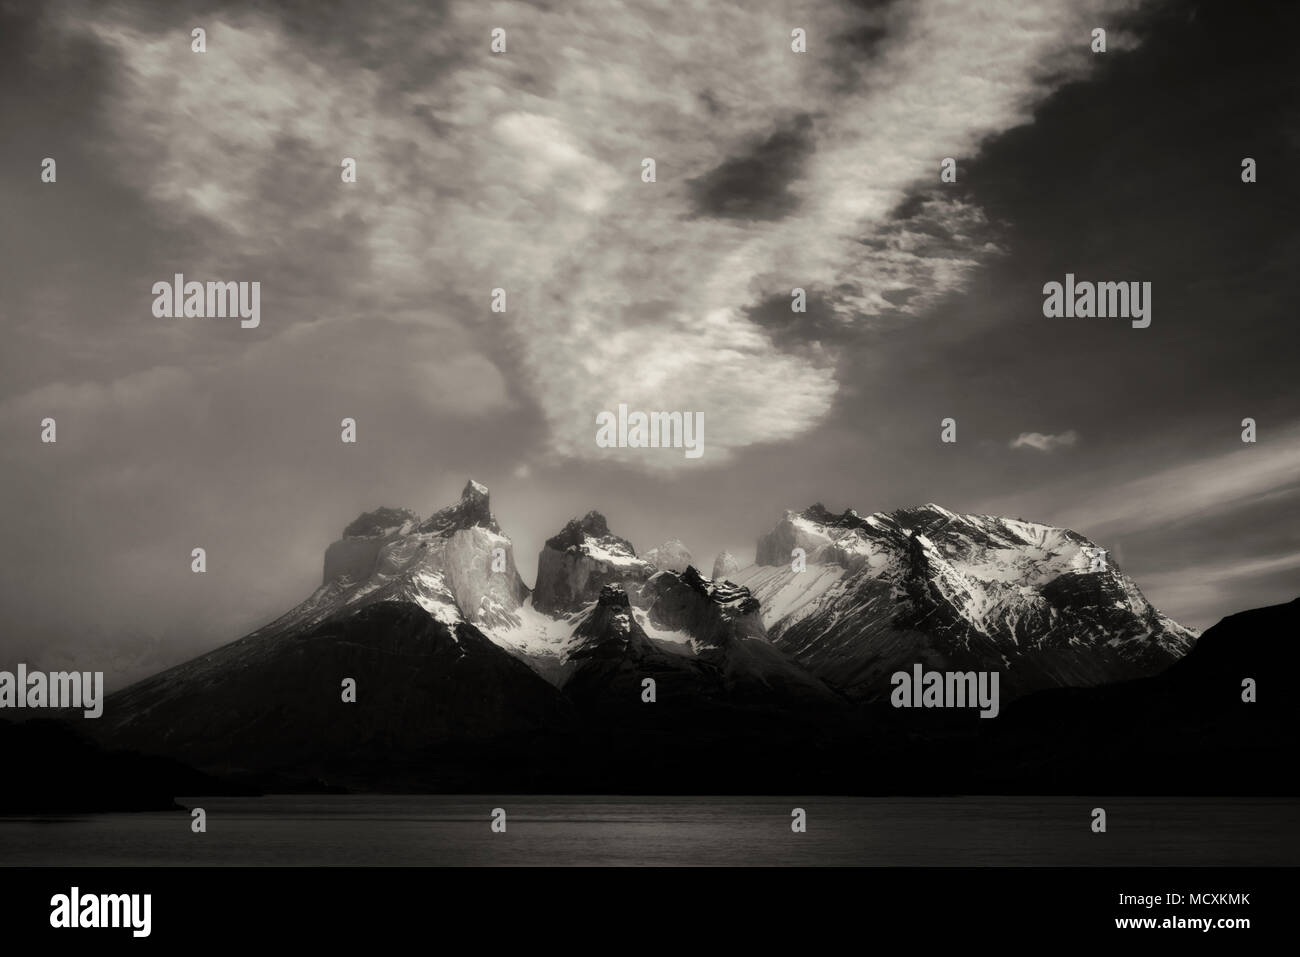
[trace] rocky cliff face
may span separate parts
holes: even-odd
[[[723,650],[741,638],[767,638],[759,613],[759,603],[746,588],[723,582],[716,582],[703,578],[694,566],[688,566],[681,574],[662,572],[655,575],[643,591],[647,615],[657,628],[680,632],[689,636],[693,651],[697,654]]]
[[[808,564],[837,564],[849,569],[860,568],[864,558],[863,545],[870,535],[871,523],[850,509],[837,516],[818,503],[801,512],[789,511],[773,530],[758,539],[755,562],[759,565],[788,565],[792,562],[794,549],[802,549]]]
[[[423,534],[444,535],[459,529],[481,526],[499,534],[501,530],[490,510],[490,495],[486,487],[470,478],[463,490],[459,501],[436,512],[418,526],[417,531]]]
[[[635,617],[627,592],[618,582],[603,585],[598,599],[575,630],[574,641],[568,653],[570,669],[562,689],[581,711],[612,716],[642,716],[650,721],[665,708],[672,712],[678,704],[696,708],[714,703],[718,685],[713,672],[685,655],[672,653],[651,640]],[[646,678],[656,683],[654,703],[643,700]]]
[[[539,556],[537,587],[531,598],[515,568],[512,546],[492,516],[487,489],[471,480],[458,501],[423,520],[405,509],[383,508],[360,515],[326,553],[326,581],[313,597],[254,635],[265,638],[299,631],[379,601],[412,602],[444,624],[470,623],[555,685],[563,686],[588,654],[592,610],[610,584],[626,596],[630,624],[656,652],[690,659],[717,672],[724,693],[769,685],[831,687],[866,703],[888,697],[890,675],[918,663],[939,670],[997,670],[1005,697],[1053,686],[1088,686],[1154,674],[1185,653],[1196,637],[1155,610],[1102,549],[1073,531],[998,517],[959,515],[932,504],[862,517],[852,510],[835,514],[819,504],[785,517],[757,542],[758,565],[738,571],[720,554],[713,580],[703,578],[678,540],[640,556],[595,510],[571,521],[546,543]]]
[[[734,571],[720,555],[713,580],[701,575],[678,542],[653,550],[659,571],[594,512],[570,522],[541,550],[537,590],[531,596],[515,569],[511,543],[492,517],[487,489],[470,480],[458,501],[423,520],[405,509],[383,508],[361,515],[327,551],[324,583],[309,599],[252,635],[112,695],[98,729],[111,745],[170,755],[208,769],[307,774],[327,783],[453,789],[468,780],[479,790],[511,786],[501,769],[550,775],[551,784],[585,773],[590,788],[621,754],[621,781],[654,788],[656,767],[679,760],[689,740],[695,779],[722,784],[779,751],[784,767],[823,768],[818,742],[827,734],[843,734],[844,754],[857,754],[856,735],[885,723],[911,734],[915,716],[872,705],[889,699],[891,673],[919,664],[927,669],[999,671],[1003,702],[1035,689],[1108,685],[1162,671],[1191,647],[1195,635],[1158,613],[1104,551],[1073,531],[998,517],[959,515],[931,505],[866,516],[814,507],[789,513],[757,543],[761,564]],[[339,702],[340,680],[357,680],[357,703]],[[654,702],[645,700],[647,678],[654,680]]]
[[[411,601],[435,618],[451,625],[463,620],[489,629],[519,624],[519,607],[529,593],[516,569],[511,540],[502,533],[490,511],[488,489],[470,479],[457,503],[440,510],[422,522],[409,510],[384,508],[363,514],[345,529],[344,536],[326,549],[324,583],[311,597],[281,618],[255,633],[264,637],[318,624],[343,610],[354,610],[379,601]]]
[[[605,517],[598,512],[592,511],[582,518],[569,521],[562,531],[548,540],[539,556],[537,580],[532,607],[546,614],[555,615],[573,613],[598,598],[605,585],[618,582],[632,592],[654,572],[653,566],[638,557],[630,542],[611,533]]]
[[[364,513],[345,528],[341,539],[331,544],[326,550],[322,586],[344,577],[356,583],[367,579],[374,570],[380,552],[384,545],[410,532],[418,522],[418,516],[409,510],[383,507],[372,512]]]
[[[661,654],[633,617],[630,600],[624,588],[615,582],[602,587],[598,600],[574,632],[575,643],[569,653],[570,660],[576,662],[587,660],[620,660],[643,661]]]
[[[804,705],[834,706],[839,703],[824,684],[790,659],[769,640],[760,614],[760,602],[743,586],[705,579],[692,565],[680,574],[664,571],[649,579],[642,593],[646,616],[655,634],[663,637],[674,632],[684,639],[676,646],[689,652],[714,671],[721,695],[736,703],[766,698],[778,710],[789,707],[795,700]]]
[[[890,674],[919,662],[936,669],[1000,670],[1004,696],[1057,685],[1092,685],[1155,674],[1186,653],[1196,636],[1158,612],[1102,549],[1073,531],[997,517],[958,515],[933,504],[863,517],[851,511],[836,515],[819,506],[791,513],[758,542],[759,564],[736,576],[763,602],[765,623],[775,643],[815,674],[865,701],[888,697]],[[807,569],[792,568],[791,549],[805,550]]]
[[[569,654],[573,672],[562,688],[579,706],[640,714],[647,703],[641,699],[644,678],[655,678],[658,709],[717,710],[765,709],[772,715],[794,712],[804,715],[837,710],[841,703],[822,683],[791,662],[767,640],[758,613],[758,602],[743,588],[710,582],[689,566],[681,575],[660,571],[641,590],[646,610],[634,609],[626,592],[617,583],[605,586],[597,603],[574,633],[575,642]]]

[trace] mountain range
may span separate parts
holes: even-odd
[[[672,792],[781,789],[797,781],[831,791],[881,789],[852,763],[861,755],[889,755],[904,777],[943,790],[918,754],[943,753],[954,786],[989,773],[1006,788],[1043,789],[942,749],[1000,741],[1006,727],[1022,728],[1014,708],[1000,721],[981,722],[973,712],[915,713],[889,708],[892,673],[913,669],[999,672],[1004,703],[1072,693],[1068,721],[1083,720],[1091,697],[1186,670],[1196,658],[1197,635],[1157,611],[1103,549],[1074,531],[1002,517],[959,515],[933,504],[869,515],[831,512],[819,504],[788,513],[757,540],[755,564],[741,568],[732,555],[718,555],[709,579],[676,539],[641,554],[595,510],[567,522],[540,551],[536,584],[530,590],[517,572],[511,541],[492,516],[488,490],[471,479],[457,502],[424,519],[404,508],[381,508],[357,517],[325,551],[322,584],[301,605],[242,639],[110,695],[96,731],[106,746],[165,756],[213,775],[241,775],[328,788],[411,790],[483,789]]]

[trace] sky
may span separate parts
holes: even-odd
[[[593,507],[640,550],[679,537],[707,571],[722,548],[745,560],[784,511],[818,503],[865,513],[921,503],[1071,527],[1104,546],[1160,610],[1191,627],[1300,594],[1300,403],[1295,385],[1300,74],[1290,62],[1300,13],[1284,4],[1084,0],[727,2],[167,3],[0,3],[0,521],[10,556],[0,587],[0,661],[103,669],[117,685],[241,636],[302,600],[319,582],[324,549],[359,512],[388,504],[427,514],[455,500],[469,476],[485,484],[528,583],[544,540]],[[152,286],[178,273],[199,280],[260,282],[261,322],[154,316]],[[1151,282],[1151,323],[1043,316],[1043,284],[1078,279]],[[595,416],[618,407],[702,414],[705,450],[600,448]],[[356,419],[357,443],[339,441],[343,417]],[[956,419],[957,442],[940,442],[940,421]],[[191,573],[193,547],[206,548],[207,572]],[[1242,183],[1242,158],[1256,159],[1258,182]],[[1256,419],[1258,442],[1242,443],[1242,418]],[[793,288],[807,290],[807,313],[790,311]],[[57,443],[41,442],[43,418],[57,420]],[[956,159],[956,182],[940,181],[943,158]],[[340,176],[343,157],[356,159],[356,183]],[[44,158],[56,159],[56,182],[41,182]],[[505,29],[505,53],[490,49],[493,28]],[[806,53],[791,50],[793,29],[806,31]],[[1106,29],[1106,52],[1092,51],[1095,27]]]

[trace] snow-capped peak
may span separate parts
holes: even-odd
[[[997,653],[1015,663],[1010,678],[1031,685],[1090,683],[1151,673],[1188,650],[1195,635],[1159,613],[1104,549],[1072,530],[1015,519],[964,514],[930,503],[861,517],[851,510],[836,514],[819,504],[791,513],[758,541],[756,566],[734,576],[758,597],[770,635],[797,643],[801,654],[835,646],[837,655],[885,655],[885,649],[872,652],[873,641],[894,641],[888,654],[908,654],[913,641],[885,636],[920,631],[934,635],[940,647],[1002,649]],[[876,635],[861,648],[844,634]],[[1090,646],[1087,655],[1055,649]],[[803,553],[805,571],[793,560]]]
[[[450,626],[467,621],[485,630],[519,625],[519,608],[528,592],[516,571],[510,539],[502,533],[490,512],[487,488],[470,479],[457,502],[438,511],[422,522],[411,510],[385,507],[361,514],[326,551],[322,586],[306,601],[262,631],[275,634],[289,628],[320,623],[336,613],[351,612],[375,602],[400,601],[416,603],[433,618]]]
[[[547,540],[539,558],[534,604],[538,610],[554,614],[567,614],[597,598],[601,588],[607,583],[623,583],[633,588],[653,573],[654,567],[638,556],[630,542],[612,533],[604,516],[593,509],[581,519],[571,519],[559,533]]]

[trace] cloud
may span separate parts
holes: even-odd
[[[1059,448],[1075,446],[1079,437],[1075,430],[1068,430],[1059,434],[1047,434],[1036,432],[1023,432],[1009,443],[1010,449],[1029,448],[1040,452],[1049,453]]]
[[[1292,486],[1300,472],[1300,437],[1293,432],[1271,441],[1269,445],[1249,446],[1237,451],[1184,463],[1134,480],[1105,488],[1104,492],[1090,495],[1069,509],[1071,527],[1100,530],[1118,529],[1130,532],[1157,527],[1222,511],[1244,507],[1259,497]]]
[[[190,374],[182,368],[160,366],[132,373],[106,383],[88,382],[71,383],[59,381],[43,385],[0,402],[0,419],[30,418],[74,412],[121,414],[136,414],[181,389],[190,378]]]
[[[1233,513],[1254,506],[1268,496],[1286,494],[1295,487],[1300,471],[1300,424],[1274,429],[1267,443],[1244,445],[1232,451],[1185,458],[1176,464],[1152,471],[1142,455],[1128,455],[1122,465],[1125,473],[1139,476],[1126,479],[1123,474],[1088,472],[1048,486],[1037,484],[1031,492],[987,499],[977,504],[981,513],[1018,515],[1075,529],[1100,541],[1112,535],[1132,535]]]
[[[1227,608],[1238,611],[1285,601],[1295,596],[1295,571],[1300,568],[1300,551],[1266,557],[1211,561],[1181,566],[1172,570],[1145,575],[1141,583],[1144,593],[1162,608],[1179,608],[1179,621],[1202,629],[1215,623]]]
[[[360,39],[327,43],[258,12],[207,14],[208,53],[191,54],[186,38],[145,17],[92,20],[90,30],[117,54],[124,70],[106,98],[123,177],[178,222],[204,225],[212,239],[191,272],[252,268],[296,310],[345,319],[363,309],[419,315],[423,303],[457,302],[462,315],[429,310],[423,321],[450,331],[471,320],[495,322],[493,340],[477,347],[507,360],[512,386],[536,404],[558,460],[627,455],[652,468],[708,467],[748,446],[794,439],[821,423],[839,392],[835,355],[773,334],[753,318],[756,306],[799,285],[816,294],[841,327],[883,316],[914,317],[963,285],[992,248],[981,210],[953,196],[931,195],[923,219],[890,216],[910,196],[935,189],[941,157],[971,158],[985,139],[1031,119],[1034,104],[1089,69],[1088,27],[1130,4],[1117,0],[867,5],[825,3],[805,15],[809,53],[790,52],[790,14],[778,0],[698,4],[684,17],[676,5],[587,0],[552,8],[505,2],[492,9],[509,34],[508,54],[491,55],[481,6],[465,0],[431,13],[423,27],[398,5],[376,3],[353,25]],[[622,403],[634,409],[697,411],[708,420],[705,457],[698,461],[596,448],[595,415]],[[509,293],[507,313],[488,315],[489,292],[499,286]],[[339,183],[341,157],[357,158],[358,183]],[[657,160],[657,183],[641,182],[642,158]],[[394,363],[430,362],[429,356],[394,355]],[[412,35],[422,35],[420,56],[409,56]]]
[[[1227,610],[1240,610],[1295,597],[1296,537],[1290,532],[1300,511],[1300,423],[1272,425],[1267,443],[1240,444],[1231,419],[1222,437],[1231,443],[1229,451],[1203,452],[1206,434],[1198,431],[1179,459],[1166,450],[1124,448],[1111,466],[1070,467],[1070,478],[1009,492],[974,503],[972,510],[986,514],[1014,515],[1075,530],[1102,544],[1125,549],[1142,590],[1157,606],[1196,628],[1211,625]],[[1153,467],[1156,458],[1176,464]]]

